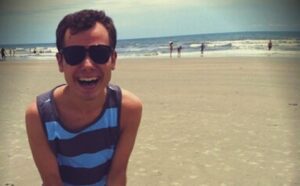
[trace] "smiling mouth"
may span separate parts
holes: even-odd
[[[93,77],[91,78],[79,78],[78,81],[81,86],[88,87],[92,87],[94,86],[99,82],[99,78]]]

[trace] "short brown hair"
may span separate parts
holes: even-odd
[[[75,34],[79,32],[87,30],[92,27],[97,23],[95,22],[100,22],[107,29],[109,36],[110,45],[114,50],[116,46],[117,35],[115,26],[112,19],[106,15],[104,11],[92,10],[88,9],[90,10],[83,10],[66,15],[60,22],[56,30],[56,46],[59,52],[64,46],[64,39],[65,33],[68,28],[70,28],[71,32],[71,34]]]

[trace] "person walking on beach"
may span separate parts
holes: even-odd
[[[66,83],[38,96],[36,100],[26,109],[26,128],[29,142],[35,163],[45,186],[53,185],[57,186],[68,185],[126,185],[126,169],[135,141],[142,114],[142,104],[139,98],[130,92],[110,83],[112,72],[116,66],[117,54],[115,50],[117,40],[115,27],[111,18],[102,11],[92,10],[81,10],[81,11],[66,15],[59,23],[56,32],[56,44],[58,51],[56,58],[59,69],[64,75]]]
[[[4,48],[1,48],[1,59],[4,61],[6,58],[6,52]]]
[[[203,42],[202,42],[200,47],[201,53],[202,54],[203,54],[205,46]]]
[[[268,45],[268,50],[270,51],[272,48],[272,42],[273,41],[269,40]]]
[[[170,57],[171,58],[172,58],[173,46],[173,42],[171,40],[169,43]]]

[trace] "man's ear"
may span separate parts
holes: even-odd
[[[56,53],[56,57],[59,69],[60,72],[63,72],[63,57],[61,53]]]
[[[117,53],[118,52],[114,51],[111,56],[111,65],[113,71],[116,67]]]

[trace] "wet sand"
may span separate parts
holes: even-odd
[[[128,169],[128,186],[145,186],[226,185],[300,185],[300,107],[300,59],[294,58],[253,57],[215,58],[204,58],[158,59],[120,59],[114,72],[112,82],[117,84],[135,93],[143,100],[144,106],[143,116],[135,147],[131,157]],[[64,82],[63,75],[59,73],[55,61],[36,61],[32,62],[0,62],[0,138],[1,142],[0,151],[0,185],[11,184],[23,186],[40,185],[41,181],[32,159],[27,140],[24,122],[24,112],[27,105],[34,100],[36,95]]]

